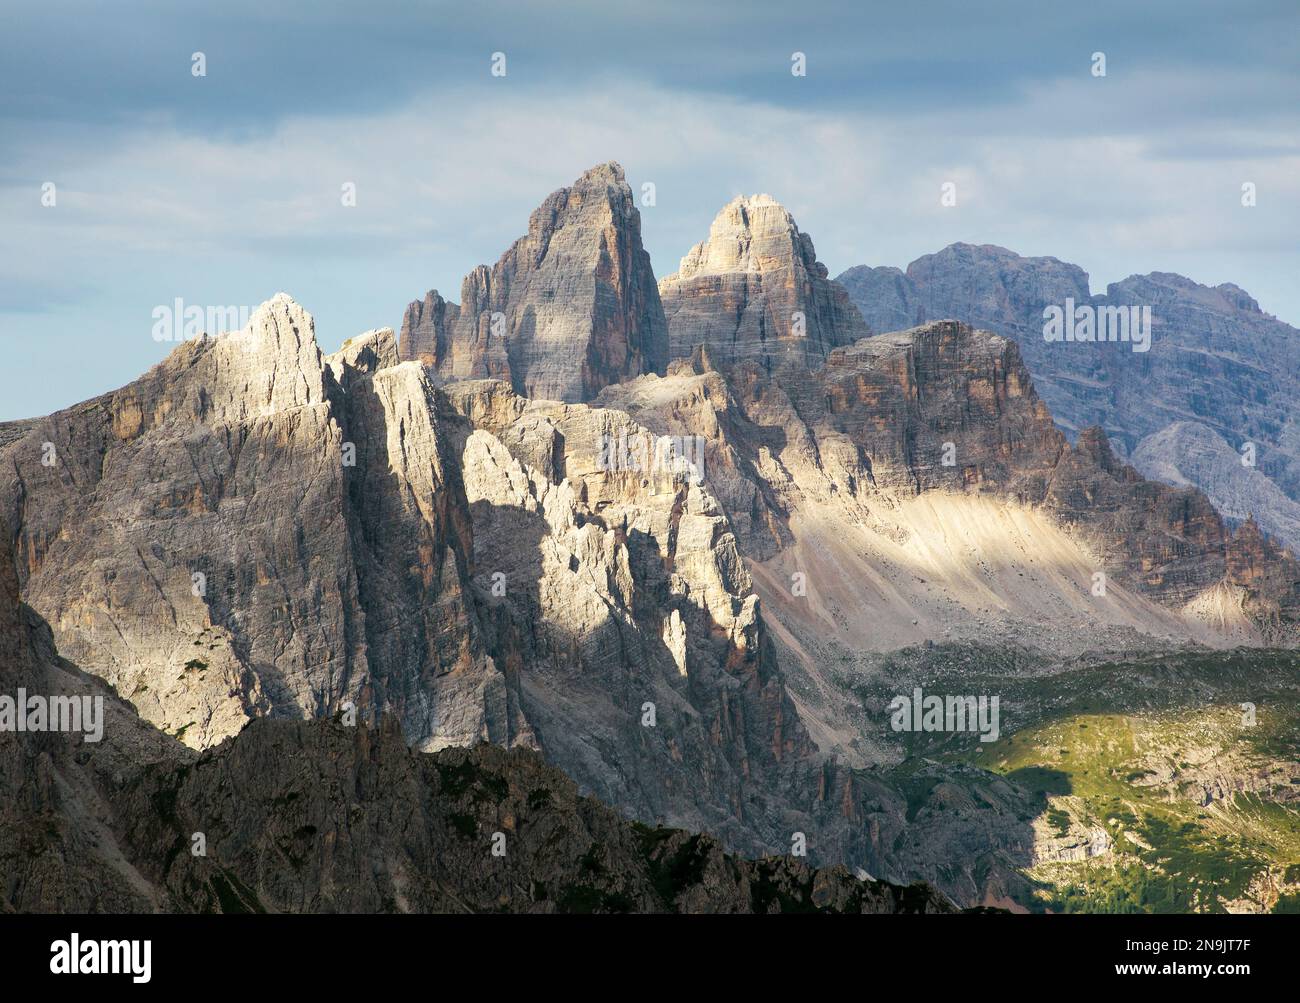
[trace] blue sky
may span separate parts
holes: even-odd
[[[1235,281],[1281,318],[1300,325],[1300,9],[1295,2],[1181,3],[690,3],[447,4],[71,3],[7,4],[0,40],[0,337],[9,365],[0,368],[0,420],[45,413],[127,383],[167,352],[150,337],[156,305],[253,305],[284,289],[311,311],[326,349],[365,329],[398,325],[406,303],[433,287],[458,300],[460,280],[475,264],[495,262],[545,195],[601,160],[621,161],[634,188],[653,181],[658,204],[642,209],[644,237],[658,275],[668,274],[734,194],[767,191],[788,205],[834,275],[855,263],[900,265],[959,239],[1075,261],[1091,274],[1094,291],[1133,272],[1176,271],[1208,284]],[[944,181],[957,183],[958,206],[939,206]],[[1240,206],[1242,182],[1257,184],[1258,206]],[[790,75],[792,52],[806,53],[807,77]],[[207,76],[191,76],[192,52],[206,54]],[[1092,52],[1106,53],[1107,76],[1092,76]],[[506,53],[506,76],[490,75],[492,53]],[[357,206],[340,205],[343,183],[356,184]],[[57,205],[41,206],[43,183],[56,184]]]

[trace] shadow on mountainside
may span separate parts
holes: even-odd
[[[48,625],[19,599],[7,551],[0,556],[0,688],[48,694],[94,694],[105,702],[104,740],[85,744],[77,734],[0,732],[0,912],[369,912],[950,912],[951,907],[930,889],[856,881],[842,868],[819,871],[790,858],[750,861],[729,857],[712,837],[630,823],[600,803],[578,796],[576,784],[529,752],[486,745],[425,755],[409,749],[394,718],[385,716],[376,727],[262,718],[219,746],[198,755],[141,720],[110,688],[57,656]]]

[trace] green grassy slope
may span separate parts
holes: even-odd
[[[1034,888],[1024,906],[1055,911],[1150,912],[1293,911],[1300,908],[1300,659],[1292,652],[1180,653],[1053,669],[995,652],[943,647],[909,652],[850,684],[879,740],[893,741],[905,759],[890,772],[901,781],[915,761],[973,765],[1011,781],[1032,807],[1032,858],[1021,869]],[[927,694],[999,695],[1001,737],[983,744],[975,734],[893,733],[882,709],[891,697],[920,684]],[[1253,723],[1242,703],[1254,706]]]

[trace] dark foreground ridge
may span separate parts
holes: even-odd
[[[592,798],[580,796],[576,784],[533,752],[483,744],[428,754],[411,751],[391,715],[373,727],[334,720],[259,719],[221,744],[199,755],[145,722],[110,688],[56,655],[48,625],[18,600],[12,565],[0,561],[0,693],[91,695],[103,702],[104,737],[87,743],[81,734],[0,731],[0,912],[332,913],[336,912],[747,913],[800,912],[856,913],[951,912],[954,908],[929,886],[857,880],[845,867],[816,868],[789,856],[750,861],[725,853],[714,837],[630,822]]]
[[[484,744],[426,754],[410,751],[390,718],[374,729],[323,722],[286,722],[263,719],[195,763],[158,778],[150,794],[160,811],[139,813],[147,821],[136,834],[150,861],[164,861],[158,875],[174,908],[186,911],[512,912],[841,913],[947,912],[953,910],[932,888],[858,880],[844,867],[814,868],[795,858],[773,857],[753,861],[726,854],[715,837],[632,822],[578,791],[574,783],[531,751]],[[206,824],[213,851],[206,860],[189,856],[190,830]]]

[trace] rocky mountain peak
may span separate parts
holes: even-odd
[[[678,271],[660,280],[659,291],[668,320],[672,357],[687,359],[698,345],[707,345],[714,361],[724,369],[749,360],[767,371],[780,367],[797,372],[820,368],[830,350],[853,342],[871,333],[843,289],[828,279],[828,270],[818,261],[811,237],[801,232],[788,210],[768,194],[733,198],[715,217],[706,240],[694,246],[682,260]]]
[[[530,215],[528,239],[533,242],[535,249],[545,253],[547,243],[554,232],[563,228],[584,225],[602,227],[614,220],[636,224],[639,233],[639,217],[621,165],[611,161],[589,168],[570,186],[556,190]]]
[[[323,406],[327,394],[323,355],[316,341],[313,317],[288,294],[280,292],[257,307],[242,330],[185,341],[166,359],[138,381],[141,389],[124,388],[123,398],[115,403],[115,434],[131,439],[164,421],[174,407],[180,406],[185,415],[211,422],[240,421],[252,415],[268,415],[305,406]],[[170,401],[153,413],[148,409],[165,397]]]
[[[314,324],[314,318],[286,292],[277,292],[253,311],[245,328],[236,334],[259,345],[266,344],[275,348],[295,352],[307,346],[316,347]]]
[[[668,358],[668,340],[663,311],[647,252],[641,243],[640,215],[620,165],[610,161],[589,169],[570,186],[554,191],[530,216],[527,234],[515,242],[492,268],[478,266],[463,281],[461,306],[446,303],[435,291],[409,306],[402,326],[401,357],[434,367],[441,379],[501,378],[526,397],[574,402],[590,401],[604,386],[650,372],[664,373]]]
[[[325,362],[330,368],[336,381],[343,383],[350,371],[369,374],[397,365],[400,361],[397,342],[390,327],[370,331],[345,341],[339,351],[325,357]]]
[[[694,246],[682,260],[677,275],[665,277],[661,285],[707,275],[723,275],[739,272],[776,273],[793,269],[825,278],[826,268],[817,262],[811,239],[799,231],[790,212],[769,194],[738,196],[723,207],[712,223],[708,239]]]
[[[418,361],[427,366],[440,368],[449,353],[448,342],[460,312],[459,305],[447,301],[435,290],[430,290],[422,301],[414,301],[408,306],[403,319],[399,341],[401,359]]]
[[[1079,433],[1075,447],[1107,474],[1114,475],[1121,473],[1124,466],[1116,456],[1108,438],[1103,429],[1098,426],[1089,426]]]
[[[1258,302],[1244,290],[1240,287],[1233,283],[1222,283],[1214,288],[1236,309],[1245,312],[1257,314],[1263,314]]]

